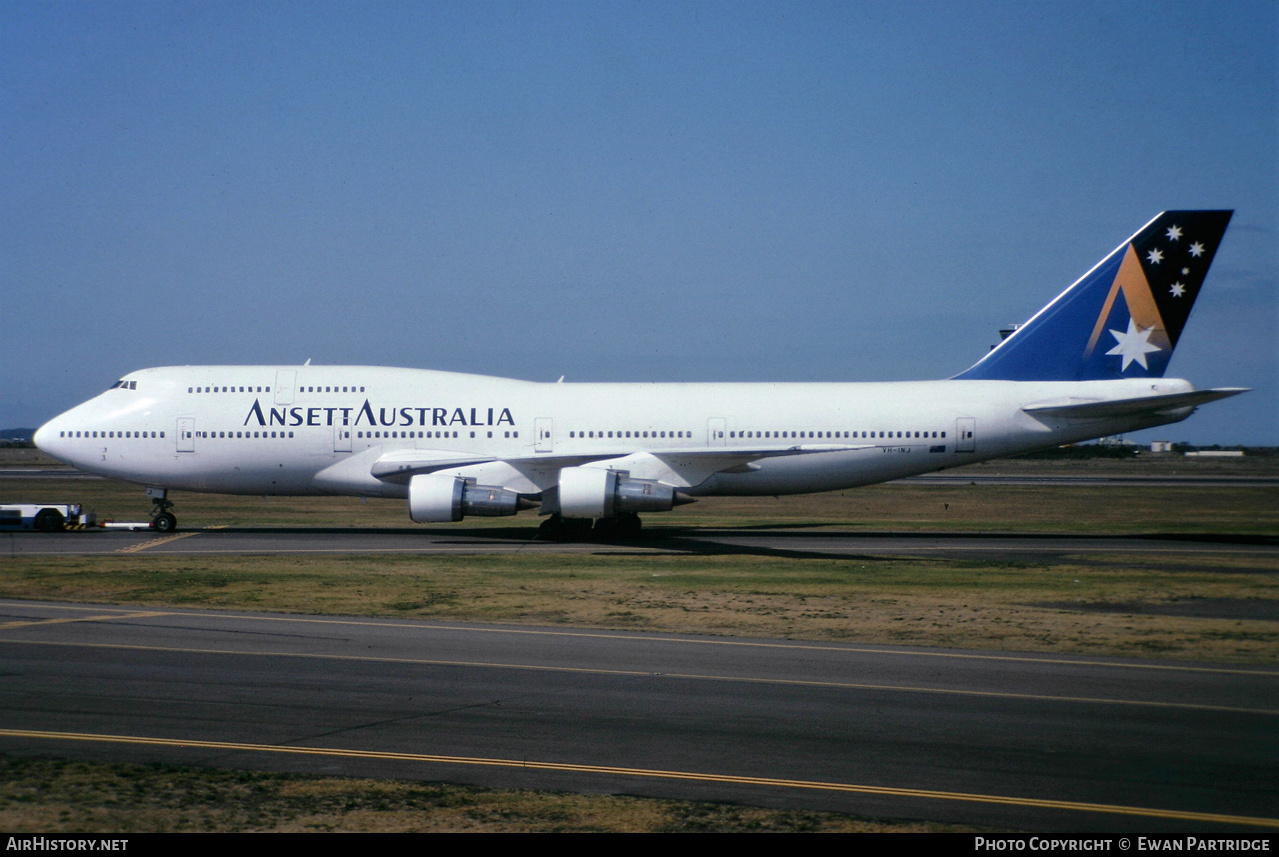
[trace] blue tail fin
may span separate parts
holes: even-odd
[[[955,379],[1037,381],[1162,377],[1233,212],[1229,211],[1179,211],[1160,214],[974,365]]]

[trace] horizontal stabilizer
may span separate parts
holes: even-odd
[[[1246,392],[1250,388],[1217,388],[1207,390],[1184,393],[1113,400],[1086,401],[1077,399],[1049,401],[1024,406],[1022,410],[1033,416],[1044,416],[1071,419],[1102,419],[1144,414],[1156,414],[1200,405]]]

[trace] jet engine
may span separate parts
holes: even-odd
[[[453,522],[460,521],[465,516],[504,516],[513,515],[523,508],[529,508],[534,504],[529,501],[522,501],[518,493],[500,487],[476,485],[476,480],[453,476],[428,474],[414,476],[409,480],[408,493],[410,518],[416,523]]]
[[[559,513],[566,518],[608,518],[621,513],[669,511],[676,505],[692,502],[692,498],[676,492],[674,487],[654,480],[635,479],[616,471],[585,467],[569,467],[561,470],[558,485]]]

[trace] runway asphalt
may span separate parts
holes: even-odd
[[[0,752],[128,761],[153,761],[731,801],[749,804],[835,810],[874,817],[931,819],[1027,830],[1233,832],[1279,828],[1279,671],[1224,666],[577,630],[0,601]],[[649,525],[642,541],[565,545],[532,541],[534,519],[510,527],[262,528],[9,534],[0,538],[0,559],[44,555],[586,552],[625,554],[735,554],[799,558],[919,555],[1022,561],[1082,554],[1195,555],[1206,568],[1245,555],[1279,559],[1279,539],[1265,536],[1119,536],[860,532],[780,526],[721,528]],[[917,481],[1078,485],[1092,477],[926,476]],[[1187,484],[1259,484],[1213,477]],[[1162,477],[1120,477],[1135,484]],[[1208,605],[1237,613],[1239,604]]]
[[[840,811],[873,817],[922,818],[1031,830],[1235,832],[1279,828],[1279,671],[1198,664],[525,627],[0,601],[1,706],[0,751],[122,761],[150,761],[703,799]]]
[[[1155,534],[1146,536],[926,533],[882,533],[773,526],[733,528],[649,526],[641,538],[630,542],[564,544],[539,541],[531,518],[529,525],[491,528],[456,525],[371,528],[265,527],[188,530],[163,535],[153,531],[95,530],[53,534],[18,532],[0,535],[0,556],[149,554],[186,555],[239,554],[460,554],[532,552],[619,553],[735,554],[800,558],[844,558],[869,555],[907,556],[918,555],[1011,561],[1027,561],[1078,554],[1197,555],[1206,559],[1248,556],[1273,557],[1279,567],[1279,538],[1264,536],[1198,536]]]

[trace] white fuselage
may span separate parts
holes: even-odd
[[[555,485],[561,468],[584,464],[617,467],[638,477],[667,481],[689,495],[790,494],[851,487],[1185,419],[1192,407],[1152,414],[1079,420],[1033,416],[1022,408],[1039,403],[1118,400],[1191,391],[1188,381],[1161,379],[1071,382],[947,381],[871,383],[543,383],[435,371],[355,366],[192,366],[146,369],[131,374],[118,386],[51,420],[36,434],[39,447],[84,470],[158,488],[245,494],[327,494],[405,497],[406,481],[386,477],[387,460],[429,458],[463,462],[442,472],[534,496]],[[798,449],[805,453],[745,461],[732,458],[732,450]]]

